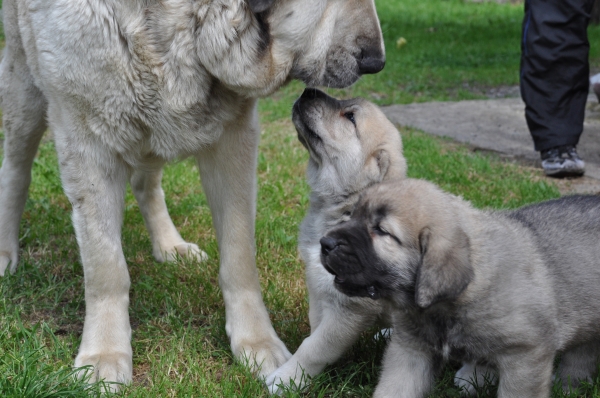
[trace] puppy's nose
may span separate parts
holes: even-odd
[[[338,242],[335,238],[324,236],[326,237],[324,237],[320,239],[321,249],[321,253],[326,256],[338,246]]]

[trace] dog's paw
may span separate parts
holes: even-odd
[[[308,384],[308,377],[296,360],[290,360],[268,376],[265,380],[266,386],[270,394],[279,395],[283,394],[287,390],[292,390],[299,391]]]
[[[239,352],[236,356],[238,360],[245,364],[259,377],[263,378],[271,374],[288,360],[292,355],[280,339],[276,338],[269,340],[263,341],[259,343],[249,344],[245,344],[233,352]]]
[[[184,242],[179,244],[174,245],[172,249],[155,253],[155,257],[158,262],[175,262],[178,258],[182,258],[194,260],[201,262],[208,260],[208,255],[195,244],[193,243]]]
[[[17,255],[11,255],[11,253],[4,251],[0,251],[0,276],[4,276],[7,269],[12,273],[15,272],[18,259]]]
[[[471,363],[463,363],[463,365],[457,372],[454,379],[454,384],[461,389],[461,394],[468,396],[476,396],[478,388],[482,388],[487,383],[495,383],[497,380],[497,375],[495,371],[486,365]]]
[[[174,247],[178,255],[184,258],[194,259],[201,262],[208,260],[208,255],[197,246],[196,244],[184,242],[184,243],[179,244]]]
[[[122,384],[129,384],[132,379],[132,356],[124,353],[105,353],[107,354],[83,355],[78,355],[75,361],[75,367],[80,369],[77,374],[79,378],[83,379],[90,382],[96,382],[102,380],[105,382],[105,387],[108,392],[118,392]]]

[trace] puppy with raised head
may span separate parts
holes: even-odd
[[[313,376],[321,372],[326,365],[334,362],[358,339],[359,335],[377,320],[383,309],[383,303],[360,297],[348,297],[334,288],[333,276],[324,269],[320,261],[321,249],[319,239],[330,229],[348,220],[361,192],[369,186],[391,178],[404,178],[407,165],[402,154],[402,144],[400,134],[376,105],[362,99],[339,101],[316,89],[306,89],[293,108],[293,121],[298,133],[298,138],[310,153],[307,176],[311,189],[309,210],[300,227],[299,250],[306,265],[306,279],[309,296],[311,335],[305,339],[294,355],[282,366],[269,376],[266,381],[271,392],[279,392],[281,387],[291,385],[301,387],[307,381],[306,376]]]
[[[550,393],[554,359],[558,353],[562,353],[557,375],[565,388],[578,385],[579,380],[590,380],[596,370],[600,341],[600,196],[573,196],[540,203],[512,211],[480,211],[461,198],[444,192],[433,184],[421,180],[407,179],[379,184],[365,192],[348,222],[330,231],[322,240],[322,263],[335,277],[333,286],[350,297],[368,297],[388,303],[392,309],[394,333],[385,353],[382,373],[374,397],[424,397],[432,385],[435,373],[448,358],[472,363],[483,362],[497,371],[499,380],[498,397],[548,397]]]

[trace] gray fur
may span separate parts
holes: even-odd
[[[549,397],[553,364],[556,353],[563,353],[558,373],[565,389],[578,385],[579,379],[591,380],[596,370],[600,343],[600,196],[573,196],[529,206],[513,211],[479,211],[458,197],[445,193],[430,183],[418,179],[381,183],[366,191],[349,222],[329,232],[326,236],[337,241],[336,249],[323,256],[323,263],[347,283],[360,279],[380,290],[382,298],[393,307],[394,331],[390,345],[385,354],[383,369],[374,397],[425,397],[441,364],[449,358],[468,362],[459,374],[463,379],[475,370],[474,363],[483,363],[499,376],[499,397]],[[449,259],[432,268],[427,263],[427,252],[438,249],[421,247],[419,238],[424,231],[430,231],[431,239],[438,233],[448,244],[440,246],[439,259]],[[346,277],[344,265],[371,246],[375,257],[358,263],[360,272]],[[350,247],[346,244],[352,236],[366,236],[360,230],[370,231],[368,240]],[[379,266],[394,276],[385,280],[372,276]],[[424,283],[423,273],[427,268],[434,283]],[[388,209],[383,217],[375,216],[380,208]],[[419,299],[421,295],[437,298],[431,301]],[[348,292],[343,283],[335,285],[341,290]]]

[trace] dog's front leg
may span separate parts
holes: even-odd
[[[383,368],[381,373],[379,382],[374,393],[374,398],[418,398],[425,397],[433,384],[434,372],[433,356],[429,352],[424,350],[420,345],[411,338],[402,338],[402,333],[400,329],[395,327],[391,340],[386,349],[383,360]]]
[[[31,179],[31,170],[38,146],[46,127],[46,112],[47,104],[43,95],[35,85],[25,58],[25,54],[20,46],[21,39],[18,29],[6,30],[7,43],[13,44],[7,46],[4,53],[4,58],[0,64],[0,104],[3,113],[4,141],[4,156],[0,170],[0,276],[4,276],[7,269],[11,272],[16,272],[19,253],[19,228]],[[4,4],[5,18],[16,20],[17,4]]]
[[[598,369],[598,360],[600,357],[600,342],[594,341],[589,343],[574,347],[562,353],[559,365],[556,373],[562,384],[563,390],[567,393],[578,388],[582,381],[590,383],[594,383],[594,376]]]
[[[128,311],[130,280],[121,244],[121,228],[123,216],[124,198],[129,171],[121,161],[97,142],[92,143],[75,135],[63,136],[64,132],[56,129],[57,143],[63,186],[73,208],[73,222],[79,245],[84,272],[86,312],[81,343],[75,362],[76,367],[93,365],[92,380],[104,379],[108,382],[128,383],[132,378],[132,363],[131,334]]]
[[[256,196],[256,171],[259,131],[256,112],[254,108],[255,101],[248,102],[245,116],[227,126],[223,134],[217,142],[197,157],[203,185],[212,214],[220,252],[220,264],[219,281],[226,308],[226,331],[230,339],[233,354],[242,361],[249,361],[249,365],[262,376],[268,375],[286,361],[291,355],[274,331],[261,295],[259,279],[255,263],[255,253],[254,236]]]
[[[289,360],[266,379],[266,386],[272,394],[281,394],[287,386],[299,390],[307,384],[309,378],[319,374],[327,365],[335,363],[351,345],[359,338],[359,334],[375,323],[378,311],[352,311],[350,306],[345,307],[337,306],[333,308],[324,303],[318,303],[323,307],[318,325],[302,343],[298,349]]]
[[[136,170],[133,174],[130,181],[131,186],[145,221],[146,226],[149,233],[153,248],[153,255],[157,261],[161,262],[168,261],[174,261],[178,256],[192,258],[202,262],[208,258],[207,254],[203,251],[195,244],[184,241],[174,225],[169,215],[164,197],[164,192],[161,186],[162,173],[162,169],[152,171],[144,171]]]
[[[499,381],[498,398],[516,398],[520,397],[537,398],[546,398],[550,397],[553,366],[555,351],[542,345],[540,345],[528,350],[516,350],[498,356],[497,360]]]

